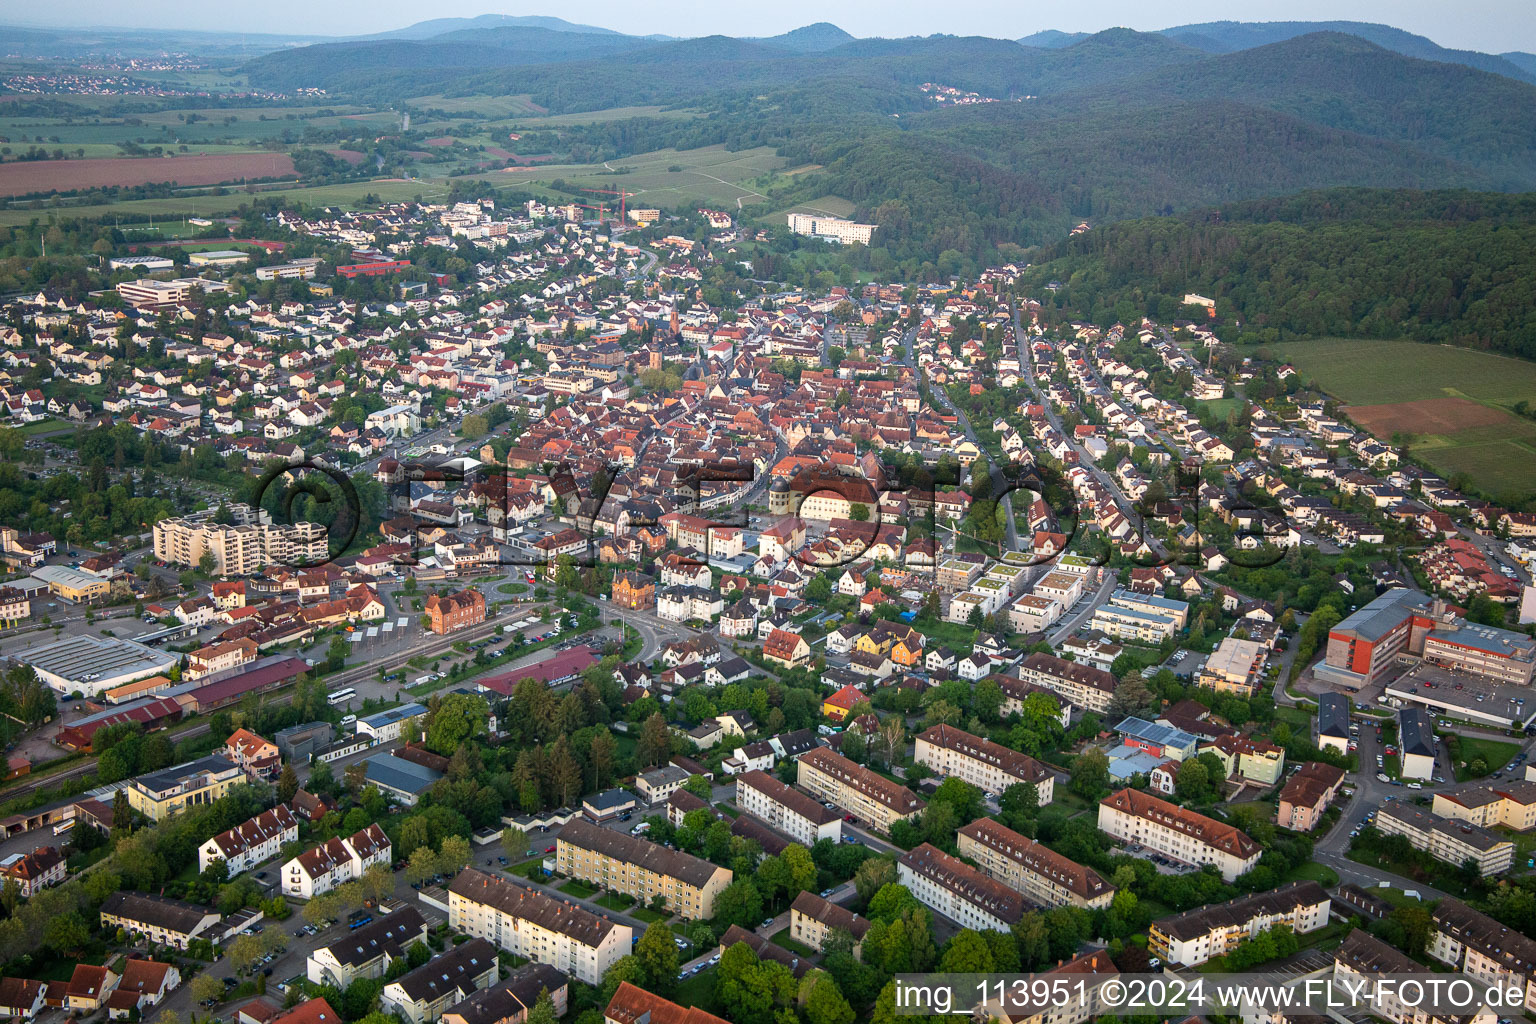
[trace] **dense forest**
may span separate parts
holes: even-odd
[[[1055,300],[1113,319],[1131,308],[1166,317],[1177,314],[1183,294],[1193,290],[1216,298],[1242,328],[1232,340],[1269,342],[1299,336],[1402,337],[1483,348],[1536,359],[1536,196],[1469,192],[1344,189],[1240,203],[1181,215],[1115,223],[1059,242],[1029,274],[1031,285],[1061,281]]]

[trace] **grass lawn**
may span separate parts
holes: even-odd
[[[808,957],[816,955],[815,951],[794,939],[790,936],[790,928],[786,927],[773,935],[770,940],[774,944],[801,956]]]
[[[1326,888],[1330,888],[1338,884],[1339,876],[1333,869],[1314,861],[1300,865],[1286,874],[1283,881],[1312,880],[1318,882]]]
[[[1275,722],[1287,722],[1294,728],[1310,729],[1311,723],[1311,716],[1301,709],[1278,705],[1275,709]]]
[[[737,198],[747,205],[770,200],[754,183],[771,171],[783,168],[786,161],[767,146],[732,152],[721,145],[685,150],[670,149],[613,159],[611,170],[603,164],[544,164],[487,172],[476,172],[473,176],[503,187],[528,188],[561,179],[579,187],[628,189],[641,198],[632,198],[631,206],[645,205],[666,208],[699,203],[736,205]]]
[[[974,643],[977,630],[963,624],[938,621],[927,621],[919,619],[911,624],[920,633],[941,645],[946,645],[968,652]]]
[[[676,991],[671,998],[680,1006],[693,1006],[712,1013],[717,1005],[715,997],[716,968],[710,968],[679,983]]]
[[[1481,737],[1457,736],[1452,740],[1448,734],[1448,741],[1452,744],[1451,753],[1454,760],[1457,781],[1465,781],[1483,776],[1472,772],[1470,766],[1474,761],[1482,760],[1486,767],[1485,775],[1502,769],[1520,750],[1520,744]]]
[[[559,891],[583,899],[589,898],[595,894],[597,890],[578,881],[573,880],[559,887]]]
[[[497,594],[514,595],[520,595],[527,592],[529,588],[527,584],[519,581],[508,581],[498,585],[495,589]]]
[[[614,893],[606,893],[594,901],[596,904],[617,912],[627,911],[633,904],[633,899]]]
[[[512,873],[528,879],[542,879],[544,876],[542,867],[543,857],[536,857],[517,864],[508,869]]]
[[[673,916],[669,913],[653,911],[646,907],[634,907],[627,911],[630,916],[647,924],[666,920]]]

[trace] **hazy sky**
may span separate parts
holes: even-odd
[[[1536,4],[1528,0],[1393,0],[1226,0],[1079,0],[1069,5],[972,0],[952,0],[943,4],[878,0],[785,0],[769,5],[726,4],[663,0],[641,3],[592,0],[585,4],[514,7],[488,0],[441,0],[427,5],[414,0],[271,0],[245,4],[221,4],[198,0],[137,0],[129,6],[107,5],[98,0],[52,0],[44,6],[28,0],[0,0],[0,23],[69,26],[109,25],[310,34],[362,34],[390,30],[429,18],[491,13],[552,15],[626,32],[693,36],[719,33],[740,36],[773,35],[814,21],[831,21],[857,36],[925,35],[938,32],[1014,38],[1047,28],[1094,31],[1118,25],[1147,30],[1205,21],[1357,20],[1384,23],[1427,36],[1443,46],[1498,53],[1510,50],[1536,51]]]

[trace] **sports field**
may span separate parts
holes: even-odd
[[[764,202],[768,197],[754,187],[756,180],[787,163],[768,147],[732,152],[719,145],[690,150],[665,150],[627,157],[604,164],[542,164],[532,167],[475,173],[497,184],[546,184],[558,178],[581,188],[624,189],[634,194],[627,202],[630,207],[654,206],[668,208],[697,204],[715,205],[734,212],[747,205]],[[591,196],[595,206],[601,196]]]
[[[1444,474],[1466,473],[1479,488],[1495,496],[1536,492],[1536,423],[1509,411],[1521,400],[1536,408],[1536,363],[1474,350],[1407,342],[1326,338],[1268,347],[1270,355],[1294,365],[1301,375],[1344,403],[1350,420],[1385,440],[1406,434],[1411,453]]]

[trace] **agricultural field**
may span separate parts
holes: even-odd
[[[131,200],[105,204],[44,206],[40,203],[21,203],[0,209],[0,226],[26,225],[34,220],[46,221],[51,215],[89,217],[114,216],[177,219],[190,216],[209,217],[233,213],[251,198],[243,186],[222,196],[208,195]],[[447,193],[444,184],[430,179],[401,179],[395,178],[306,187],[254,186],[252,190],[262,194],[278,192],[297,201],[315,205],[345,205],[358,208],[366,195],[373,194],[383,202],[406,201],[419,197],[430,199]],[[124,232],[131,231],[125,223]]]
[[[292,158],[285,153],[222,153],[155,157],[30,161],[0,164],[0,195],[15,195],[164,182],[173,182],[183,185],[208,185],[248,178],[279,178],[295,175]]]
[[[627,157],[617,162],[593,165],[545,164],[481,173],[496,185],[544,185],[559,178],[579,188],[622,188],[634,193],[627,205],[670,208],[698,204],[719,206],[734,212],[746,205],[767,201],[768,197],[756,188],[764,174],[782,167],[785,161],[766,146],[734,153],[719,145],[686,151],[667,150]]]
[[[811,214],[844,218],[850,217],[854,213],[855,205],[852,201],[834,195],[820,197],[809,202],[796,205],[769,216],[761,218],[763,222],[781,226],[787,224],[787,214],[792,213]],[[789,171],[792,176],[797,171]]]
[[[1345,404],[1349,419],[1387,441],[1406,438],[1410,453],[1447,476],[1465,472],[1477,487],[1495,496],[1536,492],[1536,423],[1511,411],[1522,400],[1536,408],[1536,363],[1474,350],[1408,342],[1326,338],[1268,347],[1269,355],[1295,365],[1302,375]]]

